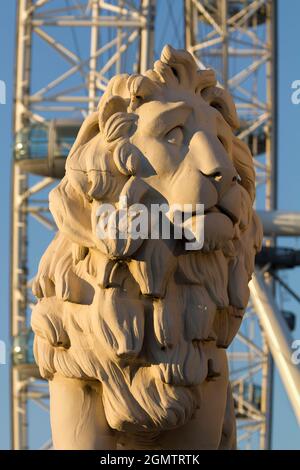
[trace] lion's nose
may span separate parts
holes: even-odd
[[[232,168],[222,167],[218,167],[213,169],[211,173],[204,173],[208,178],[212,180],[220,196],[222,196],[231,186],[237,182],[238,176],[233,166]]]
[[[237,182],[238,176],[237,172],[230,158],[222,144],[215,135],[202,131],[197,131],[191,140],[190,145],[190,149],[192,153],[192,157],[201,173],[210,179],[218,191],[219,197],[223,195],[231,186]]]

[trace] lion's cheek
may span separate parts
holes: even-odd
[[[216,250],[221,249],[233,238],[234,234],[234,227],[232,222],[226,215],[219,213],[209,213],[204,216],[204,243],[202,251],[207,252]]]

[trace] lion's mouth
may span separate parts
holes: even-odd
[[[234,226],[238,221],[238,216],[220,205],[216,205],[204,211],[204,215],[206,215],[212,213],[219,213],[224,215],[228,217],[231,221]]]

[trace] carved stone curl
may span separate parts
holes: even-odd
[[[35,333],[34,353],[41,373],[50,383],[51,421],[54,446],[59,449],[112,449],[116,448],[143,449],[230,449],[235,447],[235,421],[227,367],[226,349],[238,331],[249,296],[248,283],[252,275],[255,253],[260,248],[262,235],[261,225],[252,207],[255,195],[255,175],[250,150],[233,134],[239,125],[234,104],[229,94],[217,85],[214,72],[210,70],[199,71],[190,53],[166,46],[153,69],[142,75],[118,75],[111,80],[97,110],[85,119],[66,162],[66,175],[50,195],[50,208],[59,230],[43,256],[33,286],[38,301],[32,312],[32,326]],[[126,199],[128,207],[141,203],[149,209],[152,203],[181,207],[189,203],[191,227],[200,217],[204,225],[204,242],[201,249],[186,250],[185,241],[174,236],[150,238],[144,233],[134,238],[129,230],[127,237],[99,237],[97,229],[104,216],[101,210],[104,204],[112,203],[118,218],[121,213],[120,196]],[[138,215],[136,211],[129,215],[131,228]],[[197,212],[197,203],[204,203],[204,215]],[[174,213],[166,214],[172,224]]]

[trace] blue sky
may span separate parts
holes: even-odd
[[[300,0],[279,0],[279,53],[278,68],[279,90],[279,167],[278,181],[279,187],[279,209],[300,211],[300,193],[299,189],[300,167],[300,105],[292,105],[291,100],[291,85],[294,80],[300,79],[300,58],[299,51],[300,31],[299,27],[300,9]],[[1,145],[0,198],[1,218],[0,243],[1,249],[0,274],[0,339],[5,341],[7,345],[7,354],[9,354],[9,235],[10,223],[10,174],[12,151],[12,137],[11,133],[12,123],[13,84],[14,74],[15,10],[16,1],[12,0],[0,0],[0,80],[5,80],[7,87],[7,105],[0,105],[0,141]],[[299,429],[277,372],[275,372],[274,390],[273,449],[300,449],[300,434]],[[0,449],[9,448],[10,431],[9,418],[9,366],[0,365]],[[30,432],[30,439],[32,447],[37,447],[42,443],[41,436],[47,438],[48,429],[46,423],[46,419],[39,423],[34,415],[34,425]],[[298,268],[285,274],[285,278],[293,289],[300,292],[300,269]],[[285,303],[285,309],[297,312],[297,327],[294,334],[295,338],[300,338],[300,307],[288,297]],[[300,240],[292,239],[281,240],[283,246],[292,246],[300,249]],[[178,46],[175,36],[173,45]],[[34,233],[31,239],[33,244],[35,235]],[[33,262],[32,271],[36,268]]]

